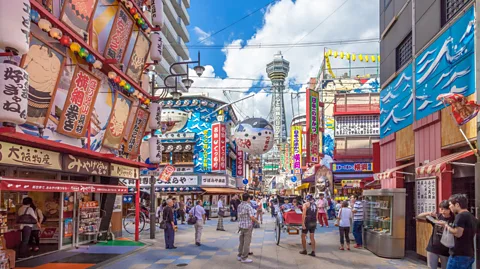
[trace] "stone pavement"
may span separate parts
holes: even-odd
[[[152,245],[130,255],[121,258],[100,268],[115,269],[178,268],[178,267],[211,269],[218,268],[286,268],[290,269],[299,268],[305,269],[310,268],[368,268],[385,269],[408,268],[427,268],[424,262],[399,259],[394,260],[377,257],[366,249],[359,250],[354,248],[350,251],[339,251],[339,236],[338,229],[332,225],[330,228],[318,227],[315,235],[317,250],[317,257],[304,256],[298,253],[301,249],[300,235],[294,235],[282,234],[280,245],[276,245],[274,241],[274,223],[270,216],[265,216],[266,220],[260,229],[254,229],[251,247],[253,263],[249,264],[242,264],[236,260],[238,243],[237,223],[231,223],[228,218],[224,220],[226,232],[216,231],[216,219],[207,222],[203,234],[201,247],[195,246],[193,226],[185,225],[179,225],[179,230],[175,236],[175,244],[178,248],[174,250],[166,250],[164,246],[163,232],[157,233],[157,239],[153,240],[148,239],[148,232],[142,233],[142,241]]]

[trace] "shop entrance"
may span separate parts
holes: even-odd
[[[406,251],[411,251],[416,252],[416,230],[415,201],[415,180],[410,182],[405,182],[406,194],[406,225],[405,230],[406,228],[405,247]]]

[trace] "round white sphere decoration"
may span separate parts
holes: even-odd
[[[234,138],[236,142],[238,149],[253,155],[257,155],[266,153],[273,147],[274,139],[273,128],[271,124],[266,120],[262,118],[249,118],[239,123],[234,132]]]

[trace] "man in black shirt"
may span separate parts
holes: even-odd
[[[164,208],[163,213],[163,220],[165,220],[166,226],[165,231],[164,229],[164,234],[166,249],[177,249],[174,245],[174,237],[175,233],[174,229],[175,229],[173,208],[174,204],[174,203],[172,199],[168,199],[167,202],[167,206]]]
[[[453,227],[445,223],[442,223],[454,237],[454,247],[450,249],[450,255],[447,266],[447,269],[460,269],[471,268],[475,260],[474,240],[476,233],[477,221],[475,217],[467,210],[468,202],[466,195],[462,194],[454,194],[449,199],[449,206],[452,212],[456,214]]]

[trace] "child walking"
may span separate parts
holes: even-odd
[[[338,217],[339,228],[340,236],[340,250],[344,250],[344,244],[346,240],[347,251],[348,250],[350,250],[350,240],[349,236],[350,230],[351,220],[353,217],[352,210],[348,207],[349,205],[347,201],[343,201],[342,206],[339,212]]]

